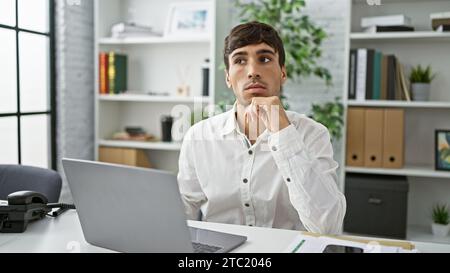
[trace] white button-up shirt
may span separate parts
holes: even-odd
[[[338,188],[336,171],[339,165],[333,159],[333,152],[328,131],[324,126],[301,114],[287,111],[287,115],[291,125],[276,133],[272,133],[267,130],[262,133],[252,146],[246,135],[240,132],[235,116],[236,106],[231,110],[200,122],[191,127],[185,135],[180,154],[178,180],[180,190],[188,219],[197,220],[200,210],[203,221],[266,227],[302,230],[325,234],[340,234],[346,207],[345,198]]]

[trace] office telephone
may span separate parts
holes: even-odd
[[[7,196],[7,202],[0,202],[0,233],[21,233],[25,231],[29,222],[32,221],[41,219],[47,216],[56,217],[68,209],[75,209],[74,205],[58,203],[54,203],[48,204],[48,199],[42,193],[31,191],[21,191],[12,193]],[[55,211],[52,209],[58,209]]]

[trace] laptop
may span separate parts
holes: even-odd
[[[72,194],[85,239],[89,244],[121,252],[159,252],[168,253],[172,252],[181,253],[195,252],[206,253],[219,253],[228,252],[244,243],[248,237],[190,227],[187,224],[184,207],[179,190],[176,176],[164,171],[89,161],[69,159],[64,158],[62,161],[67,180]]]

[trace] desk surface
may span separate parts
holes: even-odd
[[[0,252],[64,252],[68,253],[73,252],[113,252],[110,250],[90,245],[84,239],[78,217],[76,211],[67,211],[56,219],[48,218],[29,224],[25,233],[17,234],[4,234],[0,233]],[[283,252],[285,249],[299,233],[298,231],[253,227],[234,225],[203,222],[189,221],[189,225],[196,227],[248,236],[248,241],[233,252],[271,253]],[[450,253],[450,245],[442,244],[418,242],[413,242],[420,252],[445,252]]]

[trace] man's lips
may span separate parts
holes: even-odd
[[[258,83],[256,83],[248,85],[245,89],[246,92],[256,93],[260,93],[265,91],[266,89],[267,88],[263,85]]]

